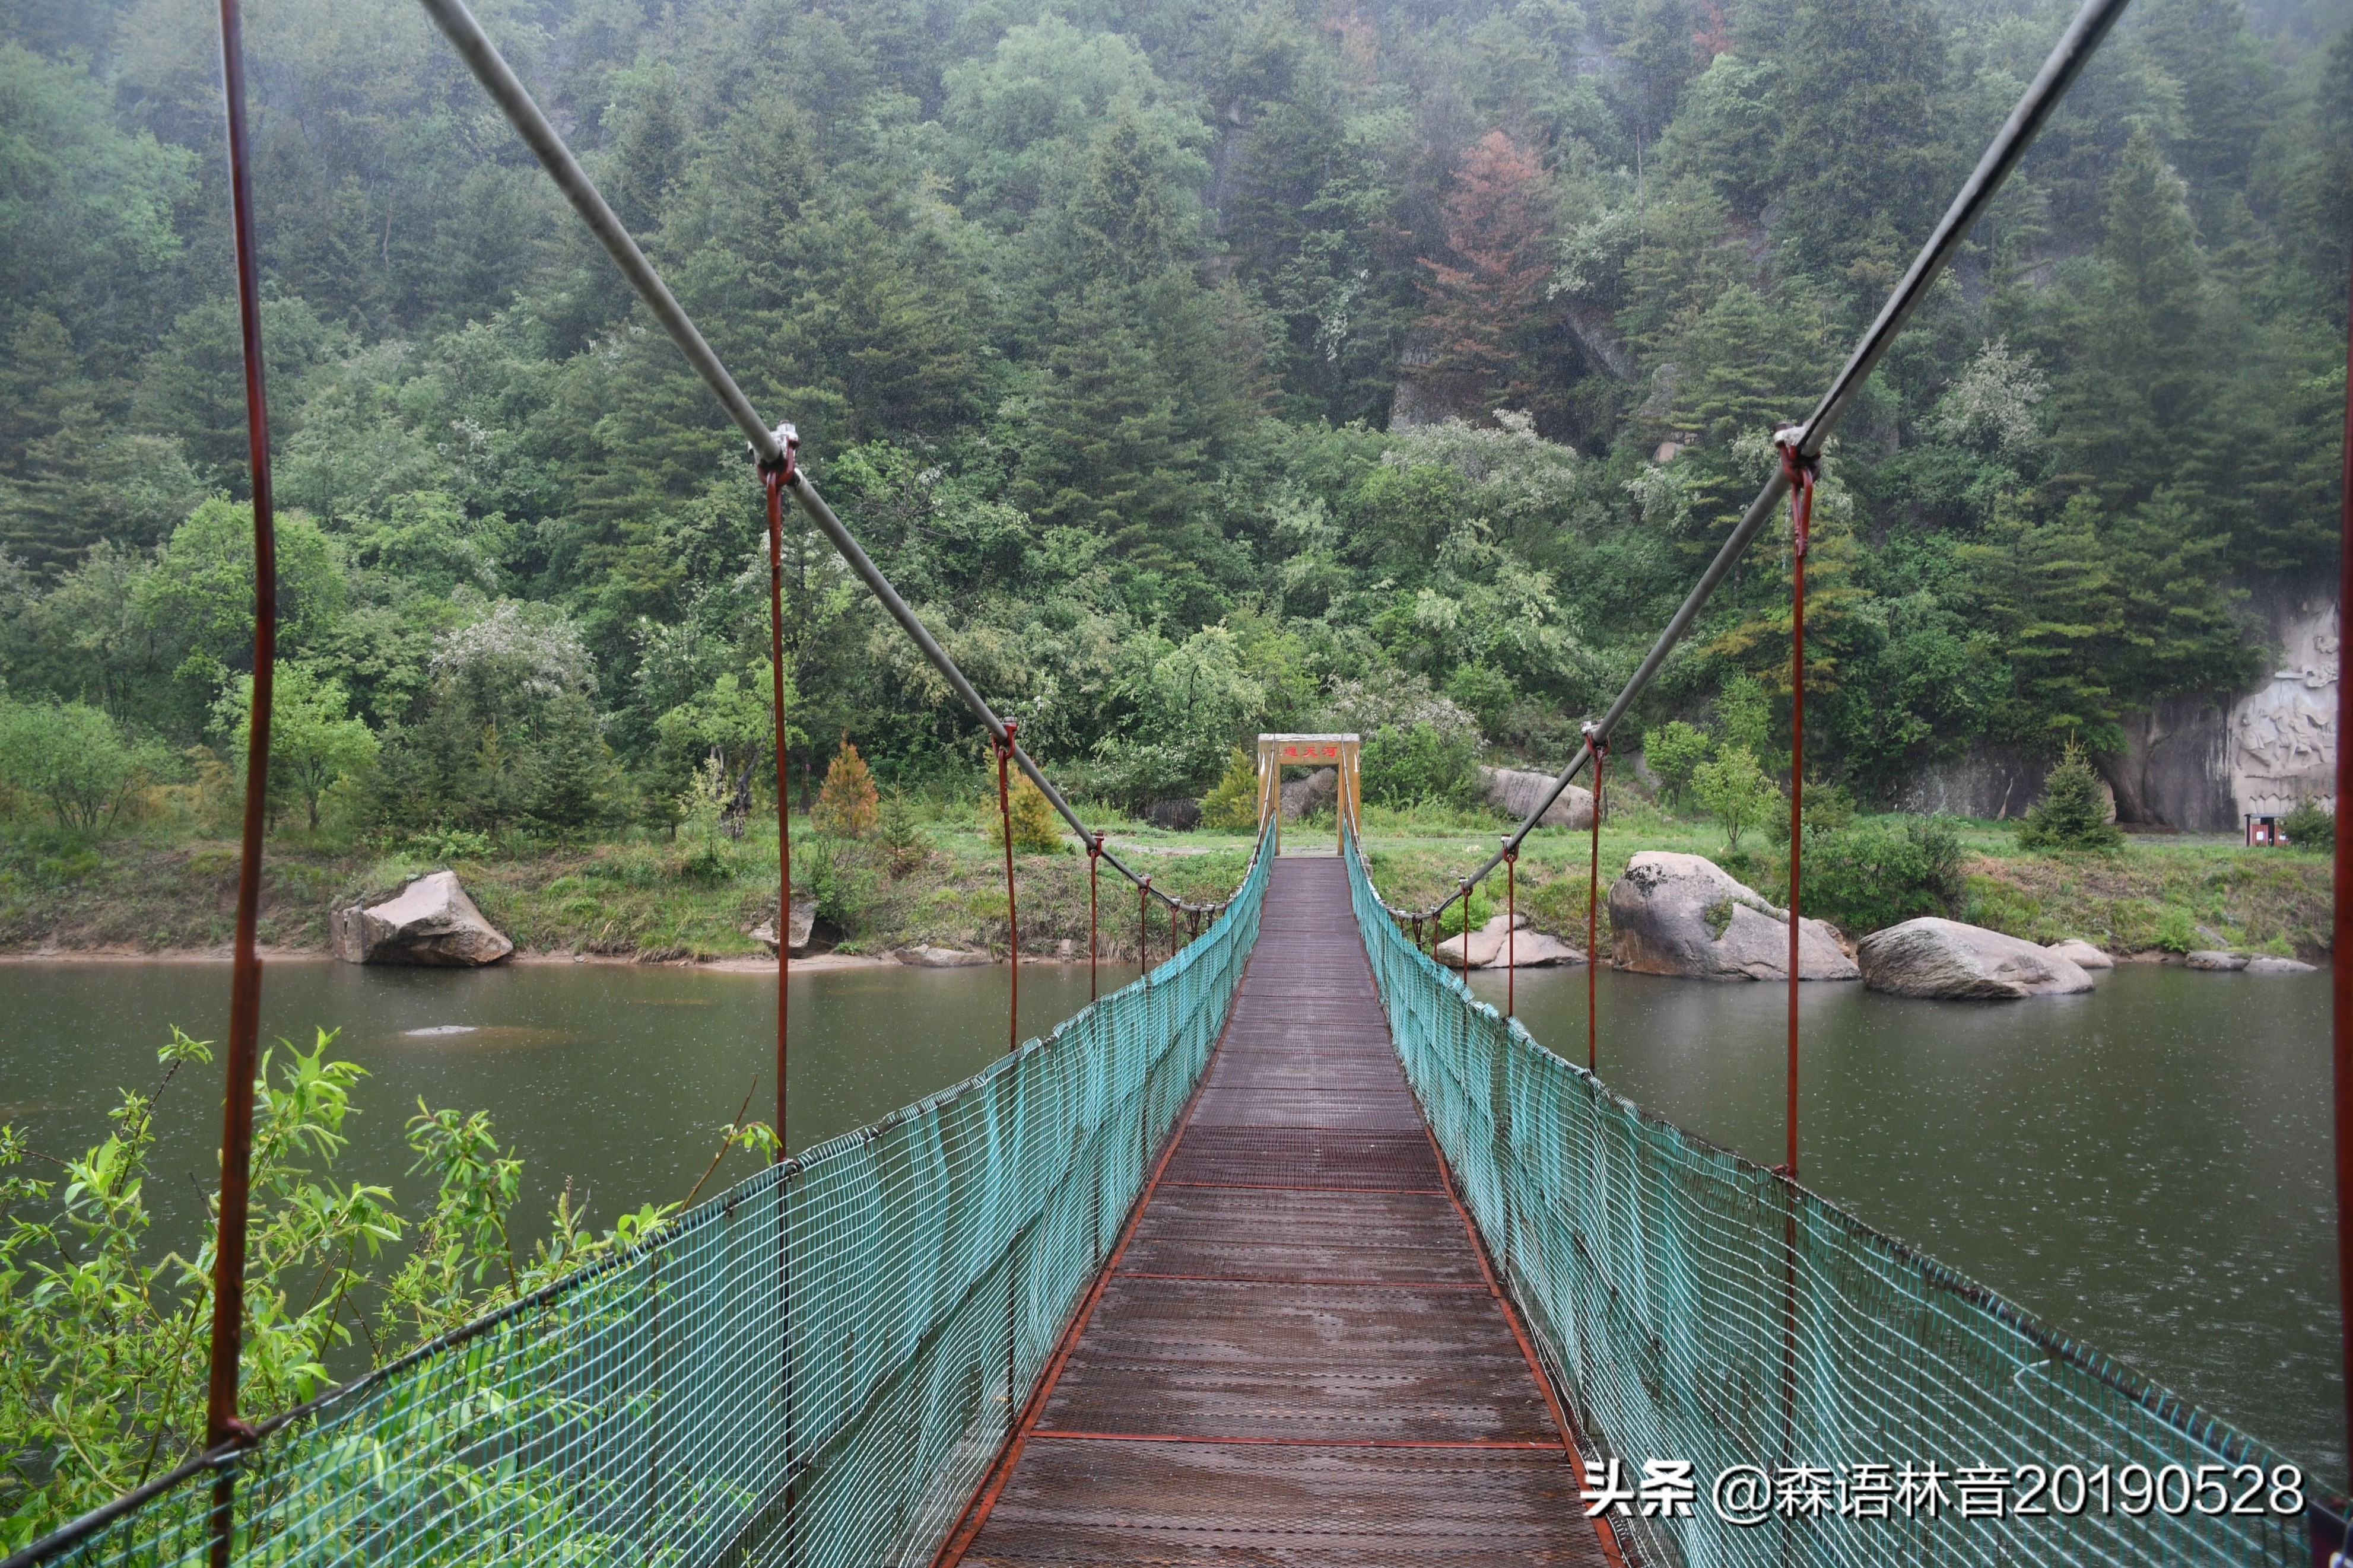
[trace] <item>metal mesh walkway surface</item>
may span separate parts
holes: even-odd
[[[1275,861],[1261,926],[1222,1043],[1125,1236],[1033,1401],[1029,1421],[977,1500],[965,1565],[1103,1563],[1599,1564],[1609,1560],[1577,1500],[1578,1479],[1558,1412],[1455,1200],[1401,1070],[1350,905],[1346,868],[1337,858]]]

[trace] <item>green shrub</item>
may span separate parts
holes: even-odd
[[[1644,766],[1660,780],[1662,789],[1679,809],[1685,803],[1694,771],[1705,761],[1711,743],[1706,734],[1678,719],[1659,726],[1645,737],[1642,756]]]
[[[0,699],[0,777],[14,792],[43,800],[61,827],[87,833],[111,825],[134,793],[169,767],[170,756],[153,742],[132,742],[105,712],[78,702],[24,703]]]
[[[992,847],[1002,849],[1006,840],[1005,819],[1008,806],[1014,847],[1018,853],[1061,853],[1066,847],[1060,819],[1050,802],[1023,773],[1012,774],[1008,800],[1002,805],[992,796],[985,805],[986,826]]]
[[[2333,854],[2336,837],[2336,824],[2333,810],[2324,809],[2309,797],[2300,800],[2280,825],[2286,844],[2293,848],[2316,854]]]
[[[442,865],[459,860],[483,861],[492,858],[497,854],[497,844],[487,835],[462,829],[450,828],[408,836],[401,846],[411,854]]]
[[[842,937],[855,937],[864,930],[873,908],[875,874],[868,857],[856,841],[819,835],[795,844],[792,867],[794,900],[813,900],[818,918],[832,926]]]
[[[1425,721],[1408,727],[1382,726],[1364,741],[1360,761],[1366,800],[1384,806],[1401,807],[1423,802],[1469,805],[1480,797],[1480,782],[1477,768],[1479,741],[1468,731],[1445,731]]]
[[[2027,813],[2018,831],[2021,847],[2045,849],[2113,849],[2123,845],[2123,833],[2107,819],[2107,805],[2097,778],[2081,744],[2071,738],[2058,763],[2046,777],[2043,797]]]
[[[2159,915],[2154,944],[2166,952],[2182,953],[2196,950],[2202,945],[2195,919],[2188,910],[2179,906],[2167,906]]]
[[[1852,795],[1843,784],[1830,784],[1809,778],[1803,800],[1804,828],[1809,834],[1839,832],[1854,826],[1858,816]],[[1768,836],[1776,845],[1786,845],[1789,834],[1787,810],[1776,814],[1766,825]]]
[[[1722,748],[1714,759],[1698,766],[1694,774],[1694,789],[1709,816],[1725,828],[1727,847],[1737,848],[1742,832],[1768,821],[1781,802],[1780,793],[1764,773],[1753,752],[1742,745]]]
[[[1807,828],[1804,847],[1800,912],[1830,921],[1850,933],[1862,934],[1927,914],[1957,919],[1964,910],[1968,897],[1959,837],[1950,820],[1939,817],[1862,820],[1839,829]]]
[[[1250,830],[1257,826],[1259,779],[1255,759],[1250,750],[1238,746],[1232,750],[1222,776],[1201,803],[1201,826],[1215,830]]]

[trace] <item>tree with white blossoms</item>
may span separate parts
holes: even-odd
[[[501,599],[478,618],[436,637],[422,718],[389,733],[380,772],[379,808],[395,818],[424,826],[461,826],[494,832],[523,821],[565,830],[587,826],[606,813],[617,775],[595,700],[598,689],[594,660],[576,623],[556,606]]]
[[[2048,379],[2035,367],[2031,352],[2011,352],[2005,336],[1987,342],[1936,404],[1929,424],[1936,434],[1947,440],[2014,463],[2041,440],[2042,429],[2036,408],[2048,392]]]

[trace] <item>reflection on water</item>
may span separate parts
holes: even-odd
[[[772,1116],[775,984],[769,974],[609,964],[521,965],[470,971],[362,968],[322,961],[272,961],[265,971],[263,1035],[308,1044],[318,1027],[342,1030],[335,1051],[364,1067],[340,1177],[389,1183],[406,1199],[419,1194],[402,1133],[419,1100],[436,1109],[486,1110],[525,1162],[522,1239],[529,1240],[568,1179],[601,1223],[647,1202],[682,1199],[749,1094],[754,1118]],[[0,1118],[22,1127],[40,1152],[58,1155],[98,1141],[123,1089],[152,1092],[159,1077],[153,1052],[174,1024],[216,1042],[225,1034],[228,973],[226,964],[108,963],[0,965]],[[976,1072],[1005,1049],[1006,969],[914,970],[893,965],[797,973],[791,990],[790,1142],[797,1150],[851,1130]],[[158,1245],[189,1252],[216,1164],[218,1065],[209,1072],[183,1071],[163,1102],[150,1195]],[[1041,1033],[1086,1004],[1089,981],[1083,966],[1024,965],[1021,988],[1023,1034]],[[752,1155],[735,1152],[713,1178],[713,1191],[754,1170]],[[1132,978],[1133,969],[1104,963],[1100,979],[1106,993]]]
[[[2329,1110],[2329,989],[2327,975],[2259,978],[2129,964],[2098,978],[2095,994],[2000,1004],[1913,1002],[1837,984],[1801,988],[1801,1172],[1805,1184],[2310,1466],[2338,1475],[2344,1467]],[[1767,1164],[1782,1159],[1787,992],[1780,985],[1693,982],[1604,972],[1600,976],[1599,1074],[1614,1089],[1691,1131]],[[1582,969],[1522,972],[1516,984],[1519,1016],[1536,1038],[1577,1062],[1586,1059],[1586,984]],[[1479,974],[1473,988],[1501,1006],[1503,978]]]

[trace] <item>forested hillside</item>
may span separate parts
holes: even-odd
[[[1622,679],[1767,470],[1769,428],[1803,415],[2066,21],[2053,0],[483,0],[478,7],[764,413],[797,422],[815,480],[1041,758],[1090,793],[1127,805],[1208,789],[1248,731],[1334,721],[1398,731],[1379,790],[1444,794],[1473,747],[1554,761]],[[282,578],[287,826],[572,832],[664,825],[711,747],[733,772],[759,757],[768,682],[761,510],[741,442],[410,0],[255,0],[249,8]],[[1870,389],[1831,456],[1811,569],[1814,755],[1865,802],[1980,738],[2111,752],[2153,699],[2242,682],[2267,658],[2245,591],[2332,567],[2353,194],[2353,37],[2344,0],[2140,0]],[[245,465],[214,15],[207,0],[11,0],[0,65],[0,673],[20,723],[71,724],[156,778],[194,776],[235,739],[248,656]],[[973,788],[978,732],[813,534],[789,538],[787,638],[798,731],[819,763],[846,733],[888,785]],[[1727,688],[1786,722],[1787,552],[1760,544],[1637,716],[1706,718]]]

